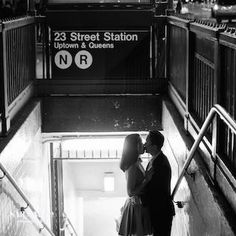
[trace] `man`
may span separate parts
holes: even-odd
[[[150,131],[146,139],[146,143],[144,145],[146,152],[151,154],[152,157],[147,166],[146,173],[152,172],[152,176],[150,180],[145,187],[143,195],[141,197],[143,204],[148,207],[150,214],[151,221],[154,231],[153,236],[170,236],[171,232],[172,220],[175,213],[174,206],[171,197],[170,189],[171,175],[171,168],[168,160],[166,156],[162,153],[161,149],[163,145],[164,141],[164,136],[158,131]]]

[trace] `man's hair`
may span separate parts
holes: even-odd
[[[163,145],[164,141],[164,137],[161,132],[160,132],[156,130],[151,130],[148,135],[150,138],[150,140],[153,145],[157,145],[160,149]]]
[[[120,163],[120,167],[123,171],[127,170],[130,166],[136,162],[139,156],[138,149],[138,142],[140,142],[140,135],[136,133],[134,133],[127,136],[126,137],[124,143],[122,155]]]

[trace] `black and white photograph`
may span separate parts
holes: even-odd
[[[0,236],[236,236],[236,0],[0,0]]]

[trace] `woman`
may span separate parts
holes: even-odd
[[[139,134],[129,134],[125,139],[122,156],[120,164],[120,168],[125,172],[127,183],[127,192],[129,196],[124,205],[121,211],[121,217],[120,224],[118,230],[119,235],[126,236],[137,236],[152,235],[152,228],[150,222],[149,215],[147,209],[143,207],[139,196],[141,193],[143,188],[149,180],[151,176],[151,172],[147,175],[149,176],[145,176],[145,171],[141,163],[141,159],[139,157],[143,152],[143,147],[142,140]]]

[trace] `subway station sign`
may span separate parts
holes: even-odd
[[[144,30],[134,31],[132,30],[105,30],[101,31],[52,31],[52,58],[52,79],[86,79],[109,78],[107,79],[124,77],[136,78],[140,76],[149,76],[150,39],[150,30]]]

